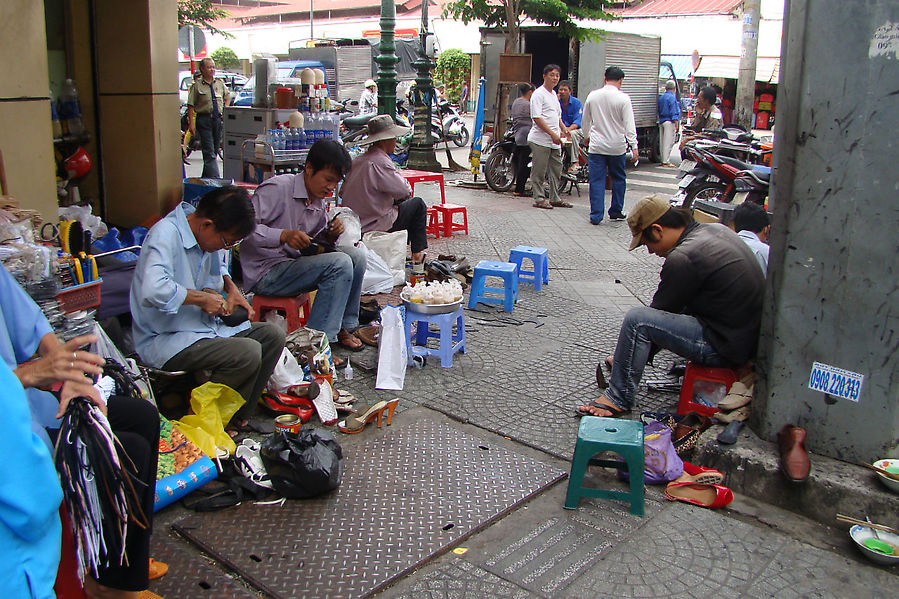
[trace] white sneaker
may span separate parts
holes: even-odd
[[[270,489],[274,489],[260,456],[260,448],[259,443],[249,438],[243,440],[241,444],[237,446],[234,455],[234,462],[240,472],[251,481],[258,485]]]

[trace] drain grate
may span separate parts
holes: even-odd
[[[246,504],[230,510],[188,518],[175,525],[178,531],[259,588],[274,597],[365,597],[465,537],[503,515],[523,501],[562,478],[566,472],[513,452],[500,448],[451,427],[428,420],[419,420],[357,445],[346,447],[344,480],[338,491],[318,499],[286,502],[283,507]]]

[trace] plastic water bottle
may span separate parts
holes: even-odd
[[[303,149],[308,149],[307,141],[307,137],[304,129],[300,128],[298,131],[298,149],[305,150]]]
[[[297,140],[296,138],[295,129],[287,129],[287,138],[286,149],[290,152],[295,152],[297,148],[296,145]]]
[[[72,79],[66,79],[63,85],[59,98],[59,116],[64,126],[64,132],[70,135],[81,135],[84,131],[77,89]]]

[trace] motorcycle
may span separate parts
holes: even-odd
[[[685,173],[678,184],[679,190],[670,203],[689,209],[695,199],[712,200],[728,203],[734,200],[736,192],[735,181],[737,177],[746,173],[752,174],[759,182],[766,181],[770,174],[770,167],[751,164],[732,157],[715,154],[694,144],[687,144],[682,150],[681,173]],[[742,184],[749,185],[751,179],[746,179]],[[754,196],[758,196],[758,191]]]
[[[470,133],[457,109],[445,100],[441,100],[438,104],[438,109],[437,113],[432,113],[432,135],[440,142],[444,141],[444,137],[459,147],[464,147],[470,142]]]
[[[502,139],[496,139],[489,143],[482,154],[486,157],[483,163],[483,170],[486,182],[493,191],[506,192],[512,187],[517,169],[517,163],[514,158],[515,142],[514,133],[510,126],[506,131]],[[512,124],[509,119],[507,125]]]

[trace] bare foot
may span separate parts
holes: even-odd
[[[582,414],[594,416],[612,418],[617,417],[626,412],[614,404],[604,396],[600,396],[597,400],[581,406],[578,409]]]

